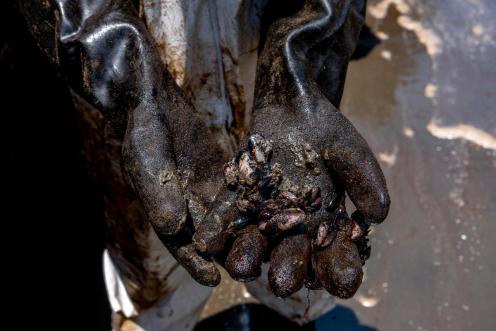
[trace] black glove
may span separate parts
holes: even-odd
[[[145,27],[139,18],[131,2],[127,0],[57,0],[53,7],[50,2],[21,1],[17,4],[39,46],[67,78],[72,88],[103,113],[105,119],[113,128],[124,142],[122,154],[123,165],[131,183],[142,203],[149,220],[164,244],[178,261],[201,284],[213,286],[219,283],[220,275],[213,262],[199,255],[192,245],[191,238],[194,228],[202,218],[223,181],[222,168],[228,157],[213,139],[203,120],[188,102],[161,62]]]
[[[378,223],[386,218],[390,202],[384,177],[378,163],[366,142],[353,126],[337,108],[342,93],[347,65],[356,44],[363,21],[364,1],[307,0],[301,10],[295,15],[276,20],[269,28],[264,47],[259,59],[253,120],[248,141],[241,144],[239,157],[227,166],[228,173],[236,170],[241,188],[231,192],[228,187],[219,195],[215,206],[193,236],[198,250],[211,255],[219,254],[236,234],[232,229],[241,217],[251,218],[262,232],[276,237],[269,246],[273,246],[270,256],[269,282],[274,293],[279,296],[288,296],[301,288],[306,277],[311,288],[323,286],[334,295],[348,297],[354,294],[362,280],[362,263],[364,259],[359,250],[361,244],[352,242],[353,228],[361,234],[353,237],[362,240],[369,223]],[[241,234],[242,239],[236,239],[226,261],[226,268],[234,278],[244,280],[251,279],[259,275],[267,243],[261,239],[256,227],[251,226]],[[263,161],[253,149],[257,140],[270,141],[272,149]],[[348,219],[344,206],[345,190],[357,208],[353,222]],[[281,175],[282,179],[273,180],[275,164]],[[292,229],[283,239],[276,234]],[[262,152],[268,150],[265,142],[260,144]],[[293,229],[300,224],[306,224],[303,229]],[[313,268],[308,268],[311,259]]]

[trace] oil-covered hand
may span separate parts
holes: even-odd
[[[211,255],[220,254],[234,235],[235,239],[225,262],[226,268],[235,279],[249,280],[259,276],[263,259],[267,253],[270,262],[269,282],[274,293],[279,296],[288,296],[302,287],[306,278],[309,288],[324,287],[334,295],[345,298],[354,294],[362,280],[362,266],[367,254],[366,234],[369,223],[380,223],[388,214],[389,198],[384,177],[378,163],[366,142],[349,121],[335,106],[340,100],[348,61],[354,49],[363,20],[364,2],[360,1],[307,0],[299,12],[291,17],[280,18],[270,25],[264,47],[259,59],[253,120],[248,141],[241,146],[239,156],[226,166],[226,188],[194,235],[194,241],[198,250]],[[344,208],[344,195],[346,191],[357,209],[350,221]],[[250,224],[239,233],[239,229],[245,224]]]
[[[362,244],[369,223],[378,223],[386,217],[389,203],[385,181],[379,166],[367,144],[342,114],[336,111],[325,98],[313,108],[268,107],[256,111],[251,135],[238,156],[225,166],[226,183],[227,189],[219,201],[220,206],[213,209],[194,235],[196,247],[208,254],[217,255],[231,236],[236,237],[232,250],[228,253],[225,266],[229,273],[236,279],[249,280],[260,275],[260,270],[267,246],[272,247],[270,254],[269,282],[274,293],[279,296],[285,297],[300,289],[306,278],[310,287],[317,288],[321,285],[337,296],[348,297],[354,293],[360,284],[367,246]],[[346,190],[360,212],[354,214],[353,220],[349,220],[344,207],[344,196]],[[243,229],[239,234],[237,228]]]
[[[122,163],[151,223],[162,241],[176,259],[201,284],[215,286],[220,280],[220,275],[213,262],[199,255],[194,248],[191,239],[196,223],[203,218],[212,197],[223,182],[222,166],[227,161],[227,157],[212,138],[208,128],[198,114],[188,102],[160,60],[142,20],[138,16],[130,0],[58,0],[53,2],[18,1],[17,6],[27,22],[37,43],[53,64],[57,65],[68,80],[71,88],[100,110],[106,121],[123,142]]]

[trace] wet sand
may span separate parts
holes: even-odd
[[[393,3],[382,17],[369,8],[368,24],[374,32],[384,40],[369,56],[351,65],[341,109],[365,136],[380,161],[386,176],[392,199],[391,211],[386,222],[371,235],[372,255],[366,266],[366,280],[354,299],[340,303],[354,310],[362,324],[381,330],[492,330],[496,325],[493,301],[496,296],[496,247],[493,237],[496,232],[496,142],[495,83],[496,35],[491,15],[496,14],[496,5],[488,1],[457,1],[434,5],[437,1],[423,1],[423,6],[410,6],[414,1],[389,1]],[[383,4],[388,1],[372,1],[370,5]]]

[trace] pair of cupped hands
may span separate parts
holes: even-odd
[[[220,262],[234,279],[248,281],[260,276],[262,262],[269,263],[269,283],[275,295],[285,297],[297,291],[305,284],[312,289],[323,288],[340,297],[352,296],[361,282],[363,257],[352,237],[364,236],[369,224],[384,221],[389,209],[389,198],[383,174],[367,143],[343,114],[337,111],[348,62],[355,47],[363,21],[364,1],[335,1],[307,1],[299,14],[272,22],[259,59],[251,124],[235,155],[227,155],[216,135],[190,103],[168,73],[163,71],[162,65],[145,27],[129,1],[104,1],[86,9],[87,1],[57,1],[60,8],[60,34],[62,43],[67,46],[69,73],[81,64],[84,85],[79,74],[73,77],[86,95],[104,110],[124,138],[122,156],[124,168],[153,228],[172,255],[199,283],[210,286],[220,284],[220,274],[214,261]],[[358,210],[349,219],[343,203],[347,194]],[[271,143],[271,153],[264,147],[260,156],[253,148],[261,139]],[[274,180],[274,174],[282,180]]]
[[[200,115],[180,97],[171,101],[172,107],[160,121],[153,119],[147,110],[136,109],[129,120],[124,147],[124,163],[149,219],[160,239],[177,260],[200,285],[215,286],[220,283],[220,274],[214,261],[222,265],[233,278],[242,281],[249,281],[261,276],[261,263],[269,263],[269,283],[274,295],[287,297],[305,285],[311,289],[324,288],[334,295],[345,298],[353,295],[361,283],[363,259],[351,239],[354,224],[365,226],[383,221],[388,214],[389,200],[385,180],[379,165],[366,142],[346,117],[321,95],[312,98],[296,97],[287,102],[272,102],[259,93],[256,101],[248,134],[242,139],[237,155],[227,155]],[[261,137],[271,145],[271,152],[263,157],[266,166],[276,167],[284,180],[301,189],[303,199],[310,197],[316,206],[308,213],[294,205],[248,217],[242,212],[239,189],[229,187],[225,171],[229,171],[229,161],[240,165],[235,176],[239,180],[251,169],[242,169],[240,158],[248,158],[245,165],[256,165],[253,137]],[[353,217],[359,220],[339,226],[338,218],[348,219],[344,203],[347,194],[357,209]],[[297,194],[276,188],[268,200],[277,202],[277,195],[286,194],[286,202]],[[311,157],[311,162],[305,165],[305,157]],[[162,141],[158,149],[154,141]]]

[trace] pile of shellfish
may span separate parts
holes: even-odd
[[[303,253],[302,261],[308,269],[305,284],[308,289],[325,288],[332,294],[341,298],[350,298],[360,286],[363,276],[362,267],[371,254],[368,242],[369,225],[357,211],[349,217],[344,206],[344,196],[334,201],[332,206],[323,207],[321,189],[317,186],[301,188],[293,185],[284,178],[283,167],[278,163],[270,163],[273,151],[272,143],[259,134],[254,134],[248,138],[247,148],[226,164],[224,169],[225,183],[230,190],[236,192],[237,197],[236,204],[240,216],[231,223],[230,227],[238,231],[246,227],[256,225],[258,229],[269,240],[269,247],[271,240],[283,243],[285,237],[303,235],[312,237],[310,251]],[[330,218],[314,227],[308,224],[308,216],[321,210],[325,207]],[[286,296],[283,290],[273,288],[274,293],[279,296]],[[265,258],[274,264],[274,251]],[[236,264],[236,261],[227,261],[231,264]],[[327,277],[315,277],[320,274]]]

